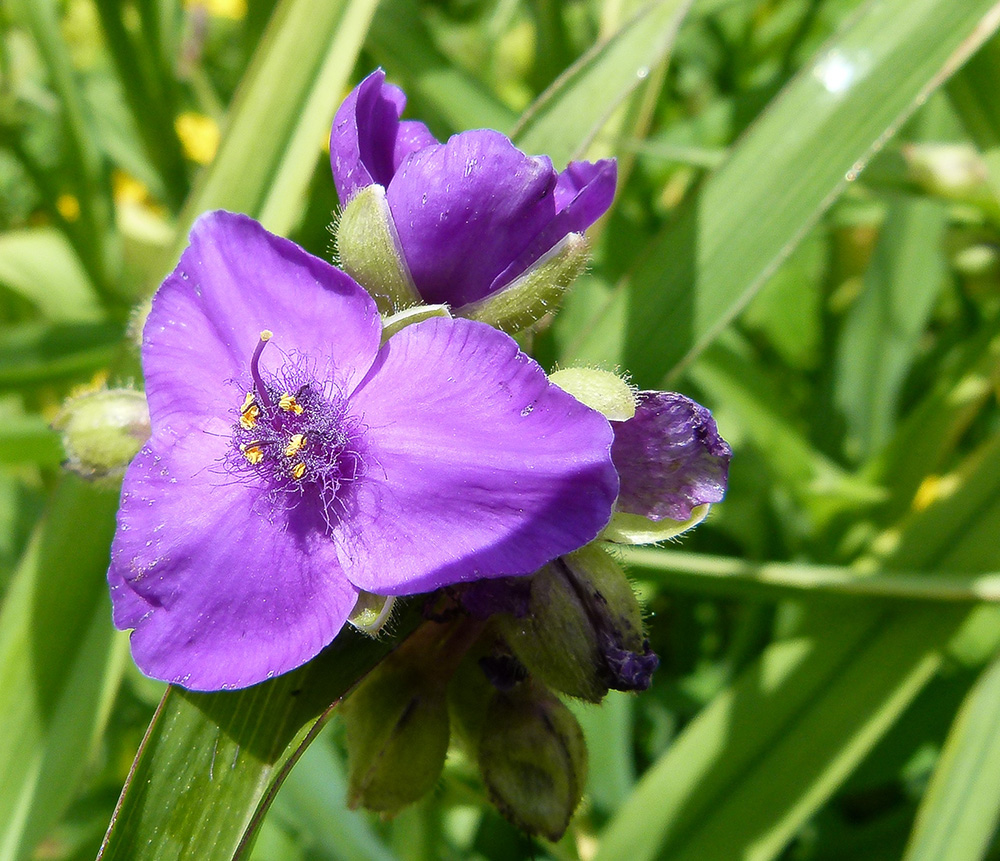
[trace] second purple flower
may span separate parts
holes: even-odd
[[[344,207],[361,191],[377,185],[383,192],[390,233],[403,263],[401,277],[422,302],[447,304],[458,310],[505,290],[532,268],[576,239],[610,207],[615,192],[616,168],[615,161],[573,162],[559,174],[548,157],[525,155],[500,132],[482,129],[463,132],[440,144],[422,122],[399,120],[407,99],[400,89],[387,83],[380,69],[367,77],[346,99],[335,117],[331,137],[331,162],[338,195]],[[577,254],[573,260],[574,275],[582,268],[586,254]]]

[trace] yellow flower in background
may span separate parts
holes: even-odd
[[[122,170],[115,170],[112,174],[112,180],[113,194],[115,201],[121,204],[127,203],[144,204],[148,203],[150,199],[149,191],[144,183]]]
[[[182,112],[175,120],[175,128],[187,158],[196,163],[203,165],[210,163],[214,158],[217,151],[220,139],[220,133],[218,125],[214,119],[205,115],[194,112]]]
[[[62,193],[56,201],[56,209],[66,221],[73,222],[80,216],[80,204],[77,197],[69,193]]]
[[[245,17],[247,10],[246,0],[185,0],[185,8],[190,10],[199,6],[213,16],[235,20],[240,20]]]

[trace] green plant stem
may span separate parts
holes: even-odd
[[[1000,602],[1000,572],[986,572],[974,575],[940,572],[877,571],[865,573],[846,567],[789,563],[754,563],[732,558],[653,548],[630,548],[621,550],[626,563],[651,574],[651,578],[669,587],[686,591],[731,594],[740,593],[772,598],[840,595],[846,597],[955,603]]]

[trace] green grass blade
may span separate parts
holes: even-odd
[[[0,423],[0,464],[31,463],[49,466],[58,466],[65,458],[59,435],[42,416],[35,414],[3,415],[3,419]]]
[[[283,0],[276,10],[230,110],[226,131],[216,159],[202,174],[180,217],[177,252],[185,245],[187,230],[198,215],[207,210],[221,208],[246,213],[260,219],[272,231],[287,235],[302,211],[305,191],[367,30],[377,0]]]
[[[903,200],[891,205],[862,293],[848,314],[838,343],[835,400],[847,423],[847,453],[856,459],[869,456],[887,443],[895,426],[900,388],[916,354],[920,340],[935,301],[947,278],[941,246],[946,223],[946,209],[937,202],[926,200]]]
[[[724,404],[727,412],[738,421],[742,433],[752,440],[779,480],[784,482],[806,501],[818,503],[817,514],[829,514],[841,506],[877,502],[884,496],[880,488],[865,483],[850,475],[834,461],[815,449],[784,412],[787,399],[785,393],[777,383],[769,378],[765,367],[743,356],[721,340],[704,353],[690,371],[691,378],[707,395],[710,402]]]
[[[622,360],[640,384],[656,384],[704,349],[749,299],[872,154],[926,96],[944,81],[1000,24],[1000,6],[993,0],[881,0],[867,3],[813,61],[790,82],[732,150],[729,157],[687,204],[679,219],[655,240],[629,278],[618,285],[609,307],[599,309],[594,319],[606,319],[618,309],[626,318],[625,356],[605,356],[610,363]],[[592,357],[594,352],[584,341],[573,350]],[[593,337],[608,337],[596,326]]]
[[[26,857],[70,801],[87,764],[89,753],[104,725],[125,662],[125,639],[111,628],[106,582],[107,549],[113,527],[118,491],[100,491],[67,476],[56,491],[46,517],[37,530],[8,590],[0,620],[0,785],[0,859],[7,861]]]
[[[348,629],[317,658],[296,671],[239,692],[197,693],[169,687],[144,739],[120,799],[99,856],[102,861],[160,861],[196,853],[200,861],[246,858],[255,834],[285,774],[319,730],[333,707],[396,643],[390,640],[374,641]],[[400,635],[413,628],[417,613],[400,620]]]
[[[982,675],[965,700],[953,725],[918,814],[914,830],[903,861],[935,861],[946,858],[950,861],[977,861],[985,856],[1000,817],[1000,736],[1000,659],[995,659]]]
[[[421,119],[435,126],[442,126],[449,132],[478,128],[491,128],[507,133],[516,120],[514,113],[485,86],[455,65],[438,49],[420,8],[414,0],[383,0],[376,11],[366,47],[394,79],[404,83],[408,96],[421,110]],[[416,116],[412,108],[408,108],[408,116]]]
[[[9,0],[8,7],[14,19],[24,25],[31,34],[46,65],[53,89],[58,97],[65,130],[64,142],[80,207],[80,230],[86,239],[75,246],[83,264],[103,297],[114,298],[116,274],[112,272],[111,254],[108,241],[113,216],[109,184],[106,180],[103,159],[87,114],[87,109],[73,69],[67,46],[60,32],[58,7],[54,0]]]
[[[62,234],[49,227],[4,232],[0,237],[0,283],[30,302],[51,322],[93,322],[102,318],[99,301],[87,276],[70,246]]]
[[[173,208],[177,209],[188,191],[188,176],[180,141],[174,129],[174,117],[177,111],[174,88],[160,88],[162,80],[154,75],[155,55],[147,51],[138,50],[124,23],[122,4],[116,0],[94,0],[110,53],[115,65],[124,95],[134,118],[136,128],[151,162],[156,165],[159,175],[158,185]]]
[[[110,364],[120,352],[122,329],[121,325],[102,323],[69,323],[65,324],[25,323],[0,328],[0,388],[21,388],[67,377],[85,377]]]
[[[350,861],[395,861],[396,857],[386,846],[369,823],[364,813],[347,808],[347,787],[346,766],[343,756],[336,751],[328,732],[324,734],[305,751],[282,785],[275,799],[272,815],[289,822],[298,829],[304,829],[329,857]]]
[[[634,713],[636,702],[632,695],[612,690],[599,705],[575,701],[569,703],[585,734],[588,752],[587,798],[604,815],[608,815],[618,808],[628,796],[636,781],[632,750],[635,722]]]
[[[936,670],[941,659],[937,649],[957,629],[961,611],[915,610],[890,616],[872,608],[852,610],[849,615],[834,605],[816,608],[809,633],[772,645],[697,717],[641,782],[609,826],[597,857],[598,861],[643,861],[655,858],[685,859],[732,858],[760,861],[776,857],[801,821],[837,786]]]
[[[560,76],[526,112],[513,131],[513,139],[523,151],[549,154],[557,168],[583,155],[600,130],[624,101],[668,55],[681,22],[690,6],[690,0],[657,0],[644,8],[606,41],[595,46]]]

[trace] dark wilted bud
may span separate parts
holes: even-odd
[[[496,617],[499,630],[516,656],[534,675],[557,690],[593,702],[599,702],[610,688],[621,690],[645,690],[659,661],[644,638],[639,603],[622,569],[604,550],[592,545],[548,564],[531,578],[530,611],[520,619],[506,614]]]
[[[391,814],[420,798],[432,788],[442,769],[449,741],[449,723],[445,692],[447,679],[431,675],[424,660],[427,656],[428,635],[420,632],[372,671],[344,704],[342,711],[346,727],[349,778],[348,801],[350,807],[363,806],[371,810]]]
[[[85,478],[93,480],[120,477],[129,463],[150,435],[150,421],[146,399],[143,393],[128,389],[101,390],[82,394],[68,399],[52,425],[63,434],[63,444],[68,456],[67,466]]]
[[[583,733],[572,713],[550,693],[539,685],[525,682],[508,692],[497,692],[487,710],[478,755],[479,767],[492,802],[509,821],[530,834],[539,834],[555,842],[562,836],[581,797],[586,783],[587,753]]]

